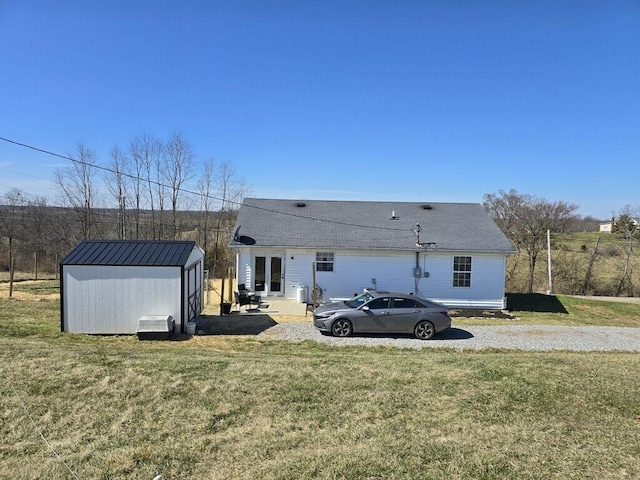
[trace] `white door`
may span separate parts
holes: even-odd
[[[256,293],[263,292],[263,295],[274,295],[278,296],[283,294],[284,278],[283,259],[283,255],[267,255],[263,256],[256,256],[254,261],[255,281],[254,290]]]

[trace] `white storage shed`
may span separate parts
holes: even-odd
[[[140,317],[148,316],[171,316],[174,320],[176,333],[186,333],[186,324],[202,312],[204,275],[204,252],[192,241],[162,241],[111,240],[107,241],[83,241],[60,261],[61,289],[61,332],[96,334],[135,334]]]

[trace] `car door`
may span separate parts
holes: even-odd
[[[390,313],[388,317],[388,329],[389,333],[413,333],[414,326],[424,310],[424,306],[414,299],[399,297],[393,297],[390,306]]]
[[[389,309],[390,297],[377,297],[364,304],[357,312],[356,320],[354,326],[354,331],[364,333],[375,333],[385,331],[386,327],[387,319],[390,313]]]

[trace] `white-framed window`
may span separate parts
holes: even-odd
[[[471,281],[472,257],[468,256],[454,256],[453,265],[453,287],[471,287]]]
[[[320,271],[333,272],[334,270],[334,253],[326,252],[316,252],[316,271]]]

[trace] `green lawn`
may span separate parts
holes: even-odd
[[[515,351],[460,352],[446,349],[404,350],[389,348],[334,348],[310,342],[298,344],[263,340],[255,336],[211,336],[165,342],[139,342],[134,336],[85,336],[59,333],[58,302],[0,298],[0,478],[25,479],[74,478],[47,446],[25,412],[25,407],[42,433],[79,479],[150,479],[161,473],[164,479],[290,479],[313,478],[342,479],[439,479],[640,478],[640,354],[630,353],[519,352]],[[559,299],[567,313],[518,311],[529,320],[554,315],[571,322],[589,324],[599,317],[625,319],[634,315],[617,304]]]
[[[509,314],[505,316],[498,313],[495,317],[491,315],[472,317],[453,317],[453,323],[460,326],[477,325],[552,325],[593,326],[640,327],[640,303],[625,303],[577,298],[568,296],[550,296],[542,294],[507,294]]]

